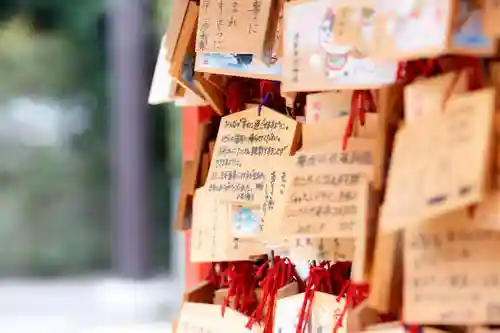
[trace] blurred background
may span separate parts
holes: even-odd
[[[184,279],[182,238],[171,231],[180,170],[181,151],[180,112],[172,105],[153,107],[147,106],[147,96],[161,39],[169,17],[170,0],[1,0],[0,6],[0,330],[11,333],[20,332],[128,332],[134,328],[147,333],[146,327],[164,332],[168,331],[168,324],[178,308]]]

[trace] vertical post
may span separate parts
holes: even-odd
[[[147,118],[147,91],[148,81],[146,77],[147,61],[146,53],[147,25],[146,9],[142,0],[109,0],[110,25],[109,62],[111,69],[111,78],[112,110],[110,119],[111,131],[111,165],[113,217],[113,251],[114,267],[120,276],[127,278],[140,279],[148,277],[152,273],[151,243],[148,189]]]

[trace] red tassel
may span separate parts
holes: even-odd
[[[225,309],[229,304],[232,298],[233,302],[233,308],[238,311],[246,315],[250,315],[254,308],[257,302],[255,291],[255,280],[254,275],[255,267],[253,263],[249,261],[244,261],[242,262],[237,262],[229,264],[229,267],[227,271],[228,279],[228,293],[222,305],[221,310],[222,315],[224,317]]]
[[[300,281],[294,265],[288,258],[282,258],[278,256],[273,259],[274,263],[271,268],[269,259],[264,265],[262,265],[256,273],[257,280],[262,279],[259,284],[263,291],[262,300],[250,317],[246,327],[251,329],[254,323],[263,323],[264,329],[263,333],[271,333],[273,328],[274,320],[274,311],[277,294],[279,289],[294,281]]]
[[[331,277],[328,266],[328,262],[323,262],[318,266],[311,266],[309,271],[309,275],[306,284],[305,295],[300,313],[296,330],[296,333],[305,333],[307,324],[311,317],[311,311],[315,293],[317,291],[331,294],[333,291]]]
[[[215,287],[215,289],[219,289],[227,285],[227,275],[228,263],[212,263],[212,266],[210,270],[206,279],[207,282]]]
[[[343,327],[343,319],[347,313],[348,309],[355,308],[368,297],[369,289],[368,284],[356,284],[349,280],[345,282],[345,283],[337,299],[338,302],[343,297],[345,297],[345,305],[340,314],[335,325],[333,333],[337,333],[339,329]]]

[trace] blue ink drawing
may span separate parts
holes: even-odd
[[[453,43],[455,47],[476,48],[488,47],[492,45],[492,40],[483,34],[482,13],[480,10],[472,10],[468,8],[468,4],[462,1],[460,8],[459,23],[458,21],[459,26],[456,30],[453,36]]]
[[[190,55],[186,55],[184,58],[184,62],[182,68],[182,77],[185,81],[189,83],[193,83],[194,74],[195,58],[194,56]]]
[[[242,74],[249,73],[260,75],[265,75],[280,76],[282,72],[282,67],[280,62],[275,62],[269,66],[265,65],[263,62],[256,60],[252,54],[217,53],[202,53],[197,55],[202,58],[198,65],[200,70],[207,69],[228,70]]]
[[[246,235],[250,235],[248,236],[254,235],[260,232],[260,217],[257,210],[255,211],[251,209],[244,207],[237,207],[233,214],[233,222],[234,230],[241,234]]]

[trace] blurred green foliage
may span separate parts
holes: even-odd
[[[110,225],[108,149],[109,103],[107,81],[105,0],[70,1],[62,0],[1,0],[0,5],[0,95],[0,148],[2,155],[0,162],[0,275],[49,275],[72,274],[110,268]],[[68,114],[74,105],[84,110],[89,125],[85,131],[72,135],[69,146],[28,146],[2,134],[2,120],[8,119],[9,102],[29,98],[35,102],[48,101]],[[159,266],[168,267],[168,254],[170,239],[170,180],[178,171],[173,163],[164,163],[172,157],[166,151],[175,139],[168,135],[169,122],[162,107],[150,110],[152,165],[152,206],[157,227],[156,258]],[[157,59],[153,49],[151,61]],[[151,36],[156,35],[152,26]]]

